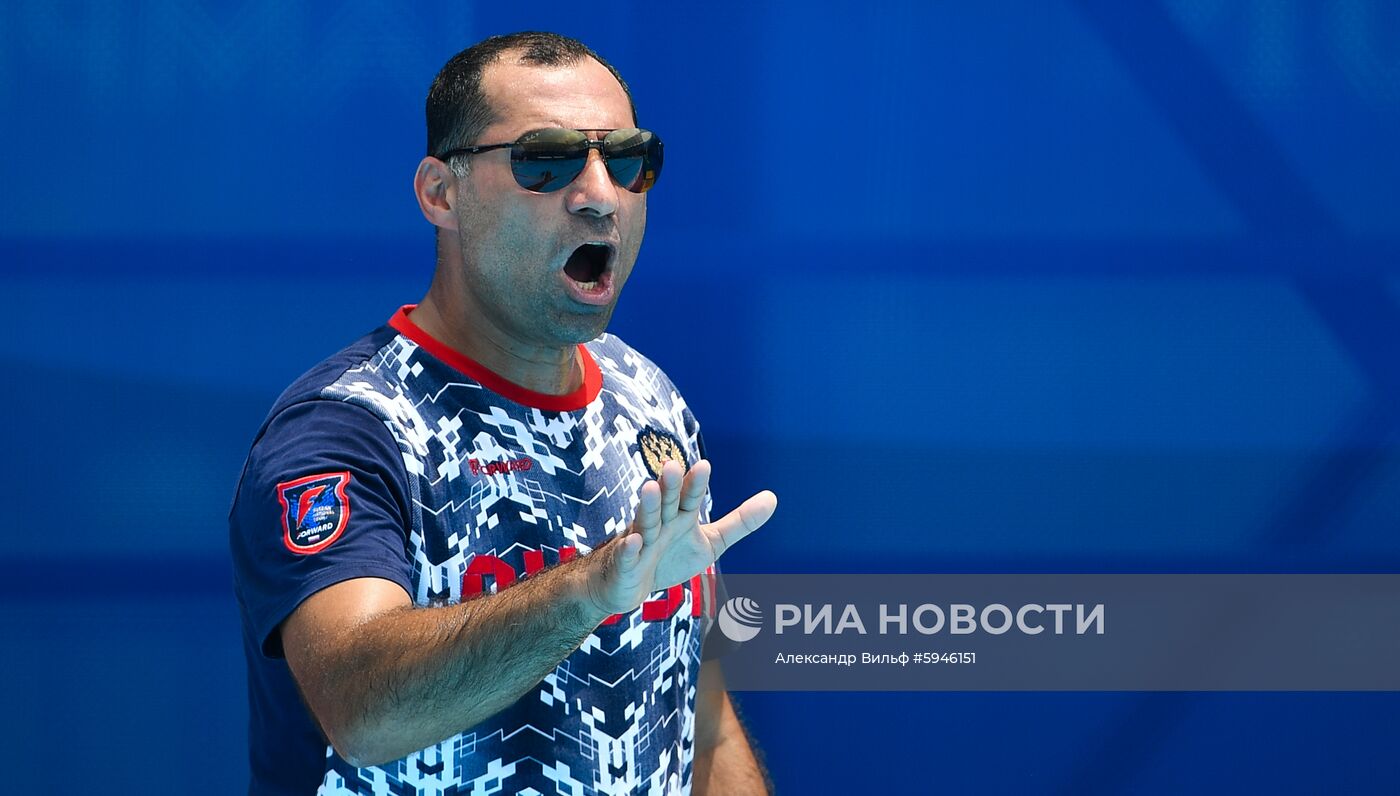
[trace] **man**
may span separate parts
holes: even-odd
[[[488,39],[449,60],[430,90],[427,105],[429,146],[413,182],[422,213],[437,228],[438,264],[426,298],[299,378],[275,404],[253,444],[229,519],[250,684],[253,793],[443,793],[687,793],[764,793],[762,774],[713,664],[700,668],[705,574],[727,548],[766,522],[777,506],[772,492],[761,492],[718,521],[709,522],[709,474],[695,419],[664,373],[604,330],[636,258],[645,226],[646,196],[662,165],[660,140],[638,127],[630,94],[614,69],[584,45],[554,34],[528,33]]]

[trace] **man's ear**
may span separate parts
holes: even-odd
[[[457,197],[456,177],[445,162],[433,157],[425,157],[420,163],[414,177],[414,190],[421,210],[426,219],[436,227],[455,231],[459,227],[454,207]]]

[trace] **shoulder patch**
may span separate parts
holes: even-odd
[[[332,544],[345,529],[350,513],[350,506],[346,492],[351,476],[348,471],[313,475],[277,484],[277,495],[281,504],[285,547],[295,554],[306,555],[317,553]]]
[[[648,473],[654,478],[660,479],[662,467],[666,461],[673,460],[679,463],[684,470],[689,470],[690,464],[682,446],[676,436],[668,431],[653,426],[649,426],[640,430],[637,435],[637,448]]]

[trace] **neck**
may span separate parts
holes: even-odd
[[[443,308],[451,305],[442,299],[440,285],[435,281],[425,298],[410,314],[411,319],[429,335],[512,383],[531,391],[551,395],[565,395],[579,388],[584,380],[576,346],[557,348],[522,344],[494,325],[484,313],[467,308],[463,311],[447,312]]]

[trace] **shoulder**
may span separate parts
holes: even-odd
[[[324,397],[351,372],[360,370],[384,358],[398,336],[395,330],[387,326],[381,326],[314,365],[290,384],[275,401],[263,424],[264,430],[270,421],[291,406]]]
[[[382,360],[397,335],[393,330],[382,326],[313,366],[293,382],[274,403],[251,442],[229,512],[233,534],[259,533],[277,520],[286,528],[277,505],[285,512],[288,497],[322,495],[343,509],[343,519],[349,519],[351,504],[359,511],[373,499],[383,504],[383,514],[398,521],[407,518],[409,488],[402,447],[385,421],[370,405],[346,399],[334,389],[349,377],[358,384],[375,360]],[[304,552],[288,541],[292,553]]]
[[[649,425],[653,422],[666,429],[678,440],[683,440],[692,453],[692,458],[704,458],[704,447],[699,435],[699,424],[684,397],[669,376],[651,360],[614,335],[606,334],[585,345],[597,362],[603,374],[604,390],[627,395],[626,404],[652,419],[642,421]]]
[[[375,329],[309,368],[290,384],[276,399],[253,437],[251,451],[255,453],[272,438],[290,431],[294,434],[308,425],[324,425],[334,429],[358,429],[383,440],[393,436],[383,424],[395,416],[392,360],[404,358],[406,348],[397,331],[386,325]]]
[[[675,385],[667,375],[657,364],[615,335],[605,334],[584,345],[598,363],[606,382],[609,377],[635,382],[663,385],[669,392],[676,392]]]
[[[235,495],[235,504],[249,487],[259,488],[308,473],[354,471],[383,473],[386,480],[401,481],[402,458],[400,445],[380,415],[364,403],[347,400],[335,390],[351,374],[359,374],[377,359],[382,359],[398,333],[386,326],[376,329],[308,369],[278,397],[253,437]]]

